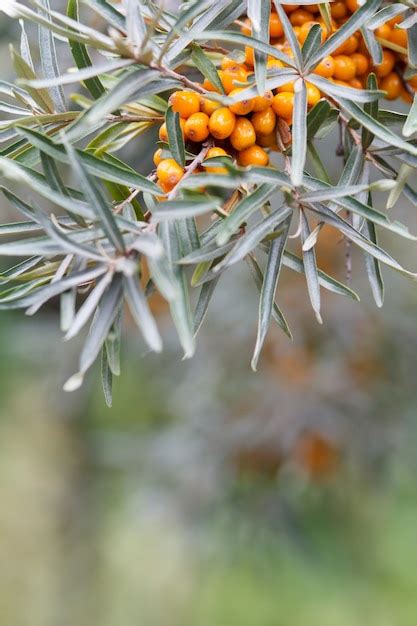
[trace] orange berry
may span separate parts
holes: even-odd
[[[275,127],[276,123],[276,115],[274,111],[271,106],[264,110],[254,113],[251,118],[251,121],[257,135],[264,136],[271,134]]]
[[[368,73],[369,69],[369,61],[368,57],[363,54],[359,52],[357,52],[351,55],[351,60],[355,63],[356,69],[356,75],[361,76]]]
[[[388,23],[385,23],[376,29],[375,32],[376,37],[387,40],[389,40],[392,32],[392,30]]]
[[[334,2],[330,3],[330,9],[332,18],[336,19],[340,19],[344,18],[347,14],[347,10],[345,2],[342,0],[337,0]]]
[[[228,156],[228,153],[222,148],[218,147],[214,147],[209,149],[206,155],[205,159],[209,159],[211,158],[224,156]],[[205,166],[203,161],[203,165],[205,168],[207,173],[223,174],[227,174],[228,170],[224,167],[212,166]]]
[[[358,0],[346,0],[346,4],[350,12],[353,13],[359,8]]]
[[[230,136],[233,131],[236,122],[236,118],[235,114],[226,107],[222,107],[213,112],[210,118],[209,123],[209,130],[211,134],[215,138],[220,140],[225,139]]]
[[[297,9],[298,9],[300,5],[296,4],[286,4],[282,6],[287,14],[291,13]]]
[[[269,148],[275,151],[279,151],[278,145],[277,144],[277,140],[276,133],[275,131],[265,136],[257,135],[257,144],[262,147],[265,148]]]
[[[168,134],[165,122],[160,126],[159,133],[159,137],[160,141],[162,141],[166,143],[168,142]],[[180,119],[180,125],[182,132],[184,136],[185,119],[181,118]]]
[[[329,78],[333,76],[335,71],[335,62],[332,56],[329,55],[324,58],[316,67],[313,72],[325,78]]]
[[[332,79],[332,83],[333,81],[334,83],[344,87],[351,87],[350,83],[346,81],[342,80]]]
[[[252,31],[251,26],[251,22],[249,18],[245,18],[245,19],[241,28],[242,35],[243,34],[250,36]]]
[[[185,137],[191,141],[196,142],[201,142],[205,140],[209,135],[209,130],[208,126],[210,117],[204,113],[200,112],[192,115],[186,120],[184,131]]]
[[[363,87],[361,80],[359,78],[355,77],[349,81],[349,85],[353,88],[358,89],[362,89]]]
[[[356,51],[359,45],[358,39],[352,34],[348,39],[341,44],[334,52],[334,55],[350,55]]]
[[[407,48],[408,44],[407,37],[407,31],[403,29],[398,28],[394,28],[391,32],[389,37],[389,41],[403,48]]]
[[[356,71],[356,66],[353,60],[349,57],[345,55],[339,55],[334,57],[335,65],[334,77],[343,81],[350,80],[355,77]]]
[[[269,69],[273,69],[277,68],[280,69],[284,67],[284,63],[278,59],[271,57],[269,57],[267,61],[267,68]]]
[[[304,6],[305,10],[306,10],[313,14],[318,12],[319,11],[319,7],[318,4],[309,4],[311,5],[306,5]]]
[[[411,87],[416,88],[417,88],[417,75],[415,75],[408,79],[407,81]]]
[[[381,64],[375,66],[375,72],[377,76],[381,78],[387,76],[393,70],[395,63],[396,58],[393,52],[389,50],[383,49],[383,59]]]
[[[248,166],[252,165],[259,166],[264,166],[268,165],[269,161],[269,157],[265,150],[259,146],[255,144],[250,147],[238,152],[238,161],[241,166]]]
[[[283,92],[287,93],[288,92],[294,93],[294,82],[296,81],[292,81],[287,83],[286,83],[277,88],[278,93],[279,92]]]
[[[400,14],[392,18],[387,22],[390,27],[394,29],[395,25],[401,23],[403,20],[403,15]]]
[[[307,96],[307,102],[310,107],[314,106],[320,100],[321,96],[320,90],[314,85],[310,83],[306,82]]]
[[[399,97],[402,89],[402,82],[400,78],[396,72],[392,72],[383,78],[379,85],[380,88],[388,93],[384,96],[388,100],[393,100]]]
[[[273,99],[273,92],[269,90],[262,96],[257,96],[252,100],[253,104],[252,112],[258,112],[263,111],[268,108],[271,104]]]
[[[228,106],[230,110],[237,115],[246,115],[252,111],[253,107],[253,100],[248,98],[244,100]],[[233,90],[229,94],[232,98],[232,96],[236,95],[244,90],[246,88],[237,88]]]
[[[240,151],[245,149],[255,144],[256,139],[256,135],[255,130],[252,124],[248,119],[240,117],[236,121],[234,129],[230,136],[230,142],[235,150]]]
[[[271,12],[269,23],[270,31],[270,37],[273,38],[277,38],[282,37],[284,33],[283,30],[281,22],[276,12]]]
[[[184,173],[183,168],[172,158],[162,159],[157,168],[157,175],[159,182],[163,185],[165,185],[168,190],[173,188],[181,179]]]
[[[162,149],[160,148],[156,150],[153,156],[153,161],[156,167],[157,166],[158,166],[162,159]]]
[[[253,67],[254,65],[254,50],[252,47],[246,46],[245,47],[245,63],[250,66]]]
[[[291,118],[293,109],[294,101],[294,93],[286,92],[281,92],[275,95],[272,103],[272,107],[275,113],[280,117],[287,118],[285,119]]]
[[[238,86],[234,82],[247,83],[248,72],[241,64],[232,68],[228,68],[221,72],[221,80],[226,94],[228,94]]]
[[[207,78],[205,78],[203,83],[203,87],[208,91],[217,92],[219,92],[218,88],[211,83]],[[222,80],[223,70],[219,70],[218,73],[220,80]]]
[[[241,65],[242,61],[239,61],[231,56],[230,56],[225,55],[222,59],[221,64],[221,69],[223,70],[236,67],[237,65]]]
[[[205,98],[201,98],[200,105],[200,107],[201,111],[210,117],[214,111],[221,107],[222,106],[219,102]]]
[[[290,21],[293,26],[301,26],[306,22],[310,21],[311,19],[311,13],[305,9],[299,8],[292,12],[290,16]]]
[[[177,91],[172,94],[169,99],[169,103],[172,107],[173,111],[179,113],[181,117],[187,119],[191,115],[199,111],[200,109],[200,98],[198,94],[193,91]]]

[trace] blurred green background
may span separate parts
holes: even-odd
[[[0,622],[10,626],[303,626],[414,626],[417,622],[417,528],[416,445],[417,298],[415,285],[386,270],[387,300],[382,312],[376,309],[368,294],[362,258],[353,254],[354,284],[363,298],[360,304],[323,293],[324,327],[318,326],[310,309],[303,280],[288,272],[282,274],[280,303],[294,331],[293,345],[272,327],[257,375],[249,370],[256,332],[257,294],[244,265],[234,269],[220,284],[192,361],[182,361],[178,342],[161,306],[157,302],[166,348],[164,356],[143,356],[144,347],[132,326],[126,326],[122,378],[115,381],[113,410],[105,408],[96,367],[81,391],[69,395],[61,391],[63,382],[77,370],[78,339],[65,345],[59,332],[57,311],[45,309],[33,320],[20,313],[0,315]],[[344,245],[331,234],[324,236],[320,260],[324,269],[332,268],[343,279]],[[7,42],[18,37],[17,30],[0,21],[2,75],[11,78]],[[407,252],[392,235],[388,248],[402,261],[415,269],[416,254],[411,244]],[[130,162],[147,170],[140,154],[149,153],[150,135],[131,145]],[[404,204],[394,211],[417,232],[416,208]],[[338,171],[331,138],[327,152],[330,171]],[[10,206],[1,200],[2,221],[15,218]]]

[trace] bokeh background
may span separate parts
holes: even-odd
[[[250,360],[256,334],[257,294],[245,265],[238,266],[220,282],[192,361],[184,361],[163,305],[155,300],[166,347],[164,356],[144,356],[144,346],[133,326],[126,325],[122,377],[114,383],[114,409],[105,408],[96,367],[81,390],[70,395],[61,391],[63,382],[76,371],[79,339],[64,345],[59,331],[57,310],[52,307],[29,319],[21,312],[0,315],[0,621],[11,626],[286,626],[415,626],[417,619],[417,519],[416,452],[417,292],[415,284],[384,270],[387,294],[383,311],[377,309],[369,295],[361,256],[353,254],[354,287],[361,294],[361,304],[323,292],[323,326],[318,326],[310,309],[303,279],[285,269],[280,280],[280,304],[293,329],[293,344],[272,326],[257,374],[250,371]],[[331,232],[324,235],[319,260],[322,267],[344,279],[344,244]],[[8,59],[8,42],[19,37],[16,25],[0,20],[0,72],[7,79],[13,75]],[[156,138],[151,132],[131,145],[126,156],[135,166],[149,172],[151,165],[144,158]],[[392,235],[388,249],[413,270],[417,265],[416,248],[404,246]],[[416,208],[403,204],[393,210],[417,232]],[[340,169],[330,137],[326,157],[332,176]],[[15,218],[12,208],[0,197],[0,219],[5,222]],[[61,48],[63,71],[72,65]],[[37,34],[30,30],[35,59]]]

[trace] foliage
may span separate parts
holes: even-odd
[[[2,0],[1,11],[21,22],[21,51],[11,50],[18,84],[0,83],[0,91],[7,101],[0,103],[0,109],[8,116],[0,124],[0,171],[6,183],[1,190],[25,220],[0,226],[1,237],[14,236],[10,241],[0,243],[0,255],[24,259],[1,274],[0,309],[24,308],[30,316],[53,297],[60,296],[62,329],[69,340],[89,324],[89,331],[80,356],[79,371],[64,385],[67,390],[76,389],[101,352],[103,390],[107,403],[111,404],[112,376],[120,373],[120,344],[125,301],[150,350],[160,352],[163,344],[147,299],[157,290],[167,301],[186,358],[193,356],[195,339],[220,276],[234,264],[246,260],[259,290],[259,327],[252,367],[256,367],[271,318],[291,337],[291,331],[275,300],[281,266],[304,274],[313,310],[321,323],[320,288],[359,300],[354,291],[317,268],[315,249],[324,223],[333,227],[364,253],[371,289],[378,307],[384,302],[381,263],[415,280],[417,275],[405,269],[377,243],[377,230],[384,229],[415,242],[408,228],[373,206],[372,191],[388,192],[387,208],[392,208],[402,195],[417,205],[417,195],[409,183],[417,163],[417,106],[415,97],[408,114],[383,109],[377,104],[384,94],[370,73],[366,89],[349,88],[313,73],[318,64],[360,29],[375,64],[381,61],[381,46],[373,31],[399,13],[405,17],[401,27],[409,30],[409,58],[404,77],[414,77],[416,64],[416,15],[413,2],[395,3],[368,0],[322,45],[320,27],[313,27],[301,48],[281,3],[274,1],[291,54],[269,43],[268,23],[271,7],[269,1],[207,0],[184,2],[176,16],[150,0],[127,0],[121,5],[102,0],[68,0],[66,15],[51,9],[49,0]],[[210,158],[210,171],[200,170],[209,146],[197,150],[183,140],[179,117],[167,103],[171,91],[184,88],[228,106],[254,97],[294,80],[294,102],[291,143],[285,146],[277,134],[283,156],[278,165],[244,167],[227,157]],[[164,194],[156,183],[155,171],[144,176],[115,155],[144,132],[166,119],[168,142],[159,144],[165,154],[186,167],[180,181]],[[216,67],[227,52],[250,45],[255,49],[255,72],[237,94],[208,91],[192,78],[197,72],[217,83]],[[343,164],[338,182],[329,180],[319,153],[320,140],[338,123]],[[24,25],[26,21],[39,25],[42,78],[34,67]],[[56,48],[67,42],[77,69],[61,74]],[[313,84],[323,93],[320,101],[307,111],[307,84]],[[246,12],[251,21],[253,36],[241,34],[234,25]],[[28,203],[13,193],[16,183],[42,199]],[[78,188],[67,185],[61,165],[72,168]],[[292,253],[288,238],[300,239],[301,257]],[[103,20],[101,31],[90,26],[92,10]],[[63,86],[75,84],[80,89],[68,99]],[[287,65],[281,69],[268,66],[268,56]],[[327,1],[319,6],[324,20],[331,14]],[[51,213],[44,201],[50,201],[58,208]],[[80,20],[80,9],[87,11],[85,22]],[[192,294],[196,287],[199,291],[194,306]],[[292,221],[299,224],[289,236]]]

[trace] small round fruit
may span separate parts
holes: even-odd
[[[311,13],[305,9],[299,8],[292,12],[290,16],[290,21],[293,26],[301,26],[306,22],[311,21]]]
[[[166,186],[166,188],[171,189],[180,181],[184,173],[183,169],[173,158],[168,158],[161,161],[157,167],[157,177],[160,183]]]
[[[407,35],[407,31],[405,29],[395,28],[393,28],[389,36],[389,41],[401,47],[406,49],[408,45]]]
[[[354,62],[351,58],[346,55],[338,55],[334,57],[335,65],[334,77],[337,79],[346,81],[350,80],[355,77],[356,71],[356,66]]]
[[[269,162],[269,157],[266,151],[261,147],[255,144],[250,147],[243,150],[238,153],[238,163],[242,166],[248,166],[252,165],[259,166],[267,166]]]
[[[237,119],[234,127],[233,131],[230,136],[230,142],[232,146],[235,150],[240,151],[245,149],[255,144],[256,139],[256,135],[255,130],[251,122],[247,119],[242,117]]]
[[[205,159],[208,159],[216,157],[229,156],[227,152],[223,148],[219,147],[214,147],[209,149],[206,155]],[[227,168],[223,167],[215,166],[205,166],[203,161],[203,165],[207,173],[222,174],[227,174],[228,172]]]
[[[282,25],[277,13],[271,11],[269,23],[270,29],[270,37],[273,38],[277,38],[282,37],[284,33]]]
[[[392,30],[388,23],[384,23],[386,24],[383,24],[375,30],[375,34],[377,38],[386,39],[384,40],[389,40],[392,32]]]
[[[241,30],[242,34],[250,36],[251,34],[251,22],[249,18],[245,18],[245,19],[241,28]]]
[[[345,2],[342,1],[344,0],[335,0],[337,1],[331,3],[330,5],[331,17],[337,20],[344,18],[347,14],[347,10]]]
[[[166,143],[168,142],[168,134],[167,129],[165,121],[160,127],[159,132],[159,137],[160,141],[162,141]],[[184,134],[185,122],[185,118],[180,118],[180,125],[182,132],[183,136]]]
[[[160,148],[156,150],[153,156],[153,161],[156,167],[157,166],[158,166],[162,159],[162,149]]]
[[[275,95],[272,103],[272,107],[275,113],[280,117],[287,118],[285,119],[291,118],[293,110],[294,102],[294,93],[288,92],[281,92]]]
[[[231,56],[224,56],[221,62],[221,69],[224,70],[229,68],[233,68],[241,64],[241,61],[239,61]]]
[[[219,92],[219,89],[212,83],[206,78],[205,78],[203,83],[203,87],[208,91],[215,92]],[[218,75],[221,81],[222,81],[222,77],[224,72],[223,70],[218,70]]]
[[[335,55],[350,55],[356,51],[359,45],[358,39],[352,34],[348,39],[341,44],[334,52]]]
[[[369,69],[369,61],[367,56],[361,53],[357,52],[351,55],[351,60],[355,63],[356,69],[356,75],[361,76],[368,73]]]
[[[196,142],[202,142],[206,140],[209,135],[209,116],[204,113],[200,112],[192,114],[186,121],[184,131],[185,137],[191,141]]]
[[[313,106],[318,103],[321,98],[321,94],[319,89],[314,85],[310,83],[306,82],[307,96],[307,100],[308,106],[312,107]]]
[[[247,83],[248,72],[242,65],[229,68],[221,72],[221,80],[226,94],[228,94],[238,86],[234,82]]]
[[[318,64],[314,70],[314,73],[326,78],[329,78],[333,76],[335,71],[335,62],[332,56],[328,55]]]
[[[356,77],[349,81],[349,85],[353,88],[358,89],[362,89],[363,87],[363,85],[360,79]]]
[[[254,65],[254,50],[252,47],[246,46],[245,47],[245,63],[249,66],[253,67]]]
[[[270,69],[280,69],[284,67],[284,63],[278,59],[277,59],[273,57],[269,57],[267,61],[267,68]]]
[[[253,99],[248,98],[244,100],[228,106],[230,110],[237,115],[246,115],[252,111],[253,107]],[[233,97],[233,96],[237,95],[246,88],[236,88],[229,93],[229,96]]]
[[[265,110],[271,106],[274,95],[272,91],[268,91],[262,96],[256,96],[253,100],[253,107],[252,111],[256,113],[256,112],[260,112]]]
[[[190,91],[182,90],[184,91],[177,91],[172,94],[169,99],[169,103],[172,107],[173,111],[179,113],[182,118],[187,119],[191,115],[199,111],[200,111],[200,98],[198,94],[194,92]]]
[[[215,110],[219,109],[222,105],[218,102],[214,100],[211,100],[207,98],[201,98],[200,105],[201,112],[205,113],[207,115],[210,117]]]
[[[358,0],[346,0],[346,4],[350,12],[353,13],[358,10],[359,6]]]
[[[288,93],[286,92],[294,93],[294,82],[296,81],[293,81],[286,83],[277,88],[277,92],[283,92]]]
[[[211,116],[209,122],[209,130],[212,136],[220,140],[225,139],[231,135],[233,131],[236,121],[236,117],[234,113],[230,109],[226,107],[221,107],[215,111]]]
[[[257,136],[257,145],[258,145],[264,148],[268,148],[274,151],[279,151],[279,148],[277,144],[277,138],[276,133],[275,131],[270,134],[266,136]]]
[[[257,135],[264,136],[271,134],[275,127],[276,123],[276,114],[271,106],[264,110],[254,113],[251,118],[251,121]]]
[[[392,72],[383,78],[379,85],[380,89],[387,92],[385,96],[386,100],[393,100],[399,97],[401,93],[402,89],[402,82],[400,78],[396,72]]]
[[[384,48],[383,53],[383,58],[381,63],[375,66],[375,72],[378,77],[382,78],[386,76],[391,73],[394,67],[396,59],[394,53]]]

